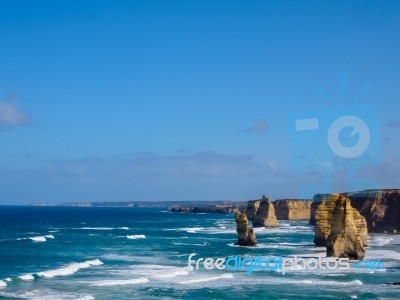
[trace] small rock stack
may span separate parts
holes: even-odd
[[[261,200],[249,201],[246,207],[246,211],[245,212],[248,219],[252,220],[253,226],[256,227],[278,227],[279,225],[277,218],[276,218],[274,206],[268,197],[263,195]]]
[[[243,213],[237,212],[235,215],[235,219],[237,226],[238,241],[235,245],[246,246],[253,246],[257,244],[257,242],[253,228],[249,228],[249,222],[247,218],[245,213]]]

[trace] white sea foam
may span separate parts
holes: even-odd
[[[127,235],[126,238],[129,239],[142,239],[146,238],[146,236],[141,234],[139,235]]]
[[[9,277],[3,280],[6,282],[10,282],[13,280]]]
[[[18,277],[20,279],[26,281],[34,280],[34,276],[31,274],[25,274],[27,275],[22,275]]]
[[[379,236],[373,235],[375,236],[371,236],[368,240],[368,246],[384,246],[391,243],[392,240],[393,242],[393,238],[392,237],[384,236]]]
[[[95,298],[91,295],[86,295],[88,296],[84,296],[76,299],[77,300],[94,300]]]
[[[47,232],[51,233],[55,233],[60,231],[58,230],[50,230]]]
[[[52,235],[46,235],[45,238],[49,239],[53,239],[56,238]]]
[[[30,237],[28,238],[35,242],[45,242],[47,241],[46,237],[42,236],[38,236],[34,237]]]
[[[116,228],[108,227],[81,227],[79,228],[74,228],[72,229],[83,230],[95,230],[104,231],[113,230]]]
[[[232,279],[235,277],[231,274],[222,274],[224,275],[215,276],[205,277],[194,279],[192,279],[187,281],[177,282],[180,284],[189,284],[206,282],[219,280],[222,279]]]
[[[129,230],[129,228],[127,227],[120,227],[117,229],[124,230]]]
[[[147,278],[143,277],[140,278],[124,280],[107,280],[94,282],[92,285],[95,286],[109,286],[128,285],[135,284],[146,283],[150,281]]]
[[[363,285],[362,281],[358,280],[353,280],[348,282],[338,281],[334,281],[316,280],[301,280],[297,282],[299,283],[308,284],[317,285],[315,286],[321,285],[338,286],[342,287],[343,286],[359,286]]]
[[[45,271],[37,273],[38,276],[48,278],[52,278],[58,276],[66,276],[71,275],[82,269],[88,268],[92,266],[98,266],[104,264],[98,259],[94,259],[96,260],[90,260],[80,263],[72,263],[64,267],[52,270]]]
[[[7,283],[4,281],[0,280],[0,288],[3,288],[7,286]]]
[[[371,259],[378,260],[376,259],[385,260],[400,260],[400,253],[392,250],[381,250],[383,249],[376,250],[368,249],[366,252],[366,254],[364,259],[370,260]]]

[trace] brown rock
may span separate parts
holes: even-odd
[[[253,222],[253,226],[256,227],[278,227],[279,225],[277,218],[276,218],[274,206],[270,200],[264,194],[259,204],[259,206],[255,216],[254,217]]]
[[[345,193],[344,195],[348,197],[351,201],[351,205],[359,211],[361,215],[365,217],[367,222],[369,232],[374,232],[379,233],[398,231],[400,230],[400,189],[383,189],[381,190],[366,190],[357,192]]]
[[[341,197],[347,198],[343,196],[339,196],[338,194],[324,194],[324,198],[321,199],[321,203],[315,213],[316,227],[315,226],[314,244],[317,246],[325,246],[327,242],[328,237],[331,232],[332,215],[332,211],[335,205],[335,201]],[[360,238],[364,246],[368,245],[367,239],[368,235],[367,224],[365,219],[356,209],[351,207],[350,202],[349,203],[351,210],[349,207],[349,213],[352,212],[352,219],[354,223],[356,229],[356,233]]]
[[[327,256],[342,257],[347,257],[353,259],[363,259],[365,254],[363,243],[358,233],[359,229],[356,227],[354,217],[354,209],[352,208],[350,200],[344,196],[336,194],[331,195],[331,203],[333,203],[333,209],[331,210],[330,233],[327,239]]]
[[[322,199],[326,197],[330,196],[330,194],[317,194],[315,195],[314,195],[310,209],[310,218],[309,225],[316,225],[315,214],[318,207],[322,202]]]
[[[238,241],[235,245],[246,246],[253,246],[257,244],[256,238],[255,235],[253,228],[251,228],[250,229],[248,220],[245,214],[239,212],[235,214],[235,219],[237,226]]]
[[[261,200],[252,200],[248,201],[244,211],[249,221],[253,221],[259,207],[260,201]]]
[[[278,220],[310,220],[310,210],[312,202],[311,200],[293,199],[280,199],[282,200],[277,200],[273,202],[274,207],[276,216]]]

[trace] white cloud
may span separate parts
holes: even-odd
[[[0,102],[0,125],[14,126],[19,125],[29,124],[31,123],[31,119],[29,115],[18,107],[18,103],[15,101],[4,101]]]

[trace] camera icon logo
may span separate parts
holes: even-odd
[[[287,122],[289,131],[288,135],[291,153],[291,160],[293,175],[298,178],[299,191],[300,197],[305,198],[316,193],[340,192],[370,188],[379,188],[379,184],[370,178],[365,177],[362,170],[367,167],[381,162],[379,133],[376,115],[377,109],[370,104],[349,105],[345,103],[325,109],[288,114]]]
[[[346,115],[336,118],[331,124],[327,133],[327,141],[329,146],[333,153],[342,158],[355,158],[363,154],[367,149],[370,143],[370,133],[368,125],[359,117],[352,115]],[[301,119],[295,121],[296,131],[317,130],[319,129],[319,118],[312,118],[310,119]],[[344,145],[340,137],[340,133],[346,128],[353,128],[349,138],[351,138],[357,135],[359,136],[357,143],[351,146]]]

